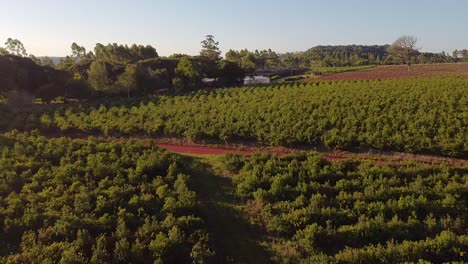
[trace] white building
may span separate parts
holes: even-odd
[[[249,85],[266,84],[270,84],[270,78],[263,76],[246,76],[244,79],[244,85]]]
[[[202,81],[204,84],[213,84],[217,82],[217,78],[203,78]]]

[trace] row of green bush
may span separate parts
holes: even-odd
[[[271,145],[285,145],[304,144],[339,149],[370,148],[466,157],[468,153],[468,79],[453,77],[437,77],[417,79],[370,81],[345,81],[278,85],[269,87],[252,87],[194,92],[185,96],[165,96],[141,102],[137,100],[124,102],[111,100],[95,104],[53,107],[46,107],[41,111],[36,111],[18,113],[3,107],[0,128],[6,131],[13,128],[26,129],[40,128],[44,130],[95,132],[117,135],[182,136],[193,139],[215,139],[228,142],[235,139],[252,140]]]
[[[20,134],[13,132],[0,137],[0,263],[204,263],[214,255],[204,221],[199,215],[197,195],[191,187],[190,172],[177,156],[133,141],[103,143],[91,138],[87,140],[73,140],[65,138],[48,140],[35,134]]]
[[[392,263],[415,262],[422,260],[437,263],[456,261],[468,261],[468,251],[468,203],[467,199],[468,181],[468,167],[460,166],[428,165],[408,162],[404,164],[379,166],[367,161],[338,161],[330,163],[317,153],[280,158],[268,155],[255,155],[251,157],[244,157],[237,155],[226,155],[223,162],[225,169],[235,174],[236,194],[245,204],[245,210],[251,221],[277,240],[278,245],[270,247],[277,263]]]

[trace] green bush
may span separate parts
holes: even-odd
[[[381,167],[366,161],[344,161],[328,162],[315,152],[304,156],[279,158],[275,156],[253,156],[242,160],[243,165],[234,180],[236,187],[236,194],[245,204],[245,210],[250,220],[269,235],[281,240],[285,244],[294,244],[296,251],[301,253],[301,260],[305,263],[325,262],[336,263],[392,263],[415,262],[422,260],[437,263],[456,261],[467,261],[468,243],[467,229],[468,203],[466,193],[468,186],[468,167],[462,166],[429,165],[416,163],[397,165],[389,165]],[[273,251],[274,259],[281,259],[283,252]],[[231,159],[225,159],[226,166],[230,166]]]
[[[87,140],[49,139],[32,134],[13,132],[0,137],[0,215],[2,230],[0,234],[0,263],[160,263],[204,263],[214,255],[203,220],[198,214],[196,193],[190,189],[190,171],[184,169],[177,155],[144,146],[136,141],[101,142],[91,138]]]

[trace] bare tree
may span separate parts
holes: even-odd
[[[418,52],[419,48],[416,47],[417,39],[415,36],[410,36],[406,35],[397,39],[388,49],[388,53],[394,57],[398,58],[405,62],[408,67],[409,71],[412,63],[413,56],[414,57]]]

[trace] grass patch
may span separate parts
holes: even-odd
[[[193,170],[198,172],[193,177],[194,188],[200,196],[199,198],[201,202],[200,207],[201,214],[206,221],[206,226],[215,243],[215,249],[218,263],[271,263],[270,255],[264,245],[263,236],[257,227],[251,224],[244,213],[244,205],[236,198],[234,193],[235,189],[231,174],[224,169],[223,160],[224,156],[216,155],[184,154],[185,164],[193,164]]]
[[[324,74],[331,74],[347,72],[354,71],[369,69],[377,67],[374,65],[365,65],[363,66],[355,66],[335,67],[315,67],[311,69],[312,74],[313,73],[316,72],[320,72]]]
[[[356,71],[374,68],[377,66],[375,65],[365,65],[363,66],[356,66],[334,67],[314,67],[310,69],[307,73],[301,75],[289,76],[285,77],[273,76],[271,79],[272,82],[278,83],[289,82],[300,81],[306,79],[313,79],[318,78],[321,76],[319,75],[314,74],[318,72],[319,72],[326,75],[329,74],[333,74],[347,72]]]

